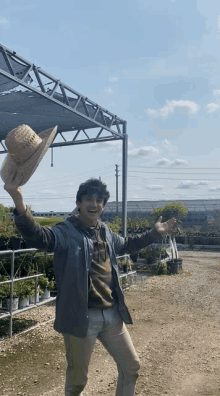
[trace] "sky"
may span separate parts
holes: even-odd
[[[117,0],[85,0],[81,2],[73,0],[37,0],[0,0],[0,42],[21,56],[127,122],[128,144],[128,168],[127,201],[154,200],[220,199],[220,2],[216,0],[209,2],[205,0]],[[53,149],[53,167],[51,167],[51,149],[48,150],[32,177],[22,188],[25,203],[35,211],[71,211],[75,208],[76,194],[80,184],[92,177],[101,179],[107,186],[110,193],[110,202],[116,200],[116,164],[119,165],[119,201],[122,201],[122,141],[79,145]],[[0,202],[7,206],[13,205],[12,199],[4,189],[4,182],[0,180]],[[0,167],[6,155],[0,155]]]

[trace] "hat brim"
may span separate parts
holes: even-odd
[[[27,183],[27,182],[31,177],[39,165],[54,139],[57,132],[57,125],[44,131],[38,134],[42,141],[39,148],[25,163],[20,165],[16,164],[9,152],[3,162],[0,172],[1,177],[4,183],[7,183],[7,181],[12,174],[14,175],[13,185],[17,187],[22,186]],[[16,175],[19,168],[19,173],[22,172],[23,174],[23,178],[22,182],[16,182]]]

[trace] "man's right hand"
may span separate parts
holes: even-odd
[[[15,173],[17,174],[13,174],[9,176],[4,186],[4,189],[10,194],[12,198],[15,197],[19,197],[23,198],[22,193],[21,187],[18,186],[21,185],[21,184],[23,180],[23,173],[20,173],[19,175],[19,171]],[[16,175],[16,180],[15,178]]]
[[[13,200],[15,204],[15,206],[19,214],[23,214],[26,210],[26,206],[23,201],[23,197],[21,187],[18,186],[18,183],[21,183],[23,179],[23,175],[19,179],[18,177],[15,184],[14,179],[14,175],[13,175],[11,176],[10,176],[4,186],[4,189],[9,193]]]
[[[4,185],[4,189],[10,194],[12,198],[15,196],[16,196],[16,197],[20,195],[22,198],[22,192],[21,187],[17,187],[11,184],[9,184],[8,182]]]

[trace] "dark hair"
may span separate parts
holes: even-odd
[[[110,197],[110,193],[107,189],[107,185],[98,179],[92,178],[85,182],[81,184],[80,183],[79,189],[77,193],[76,199],[76,203],[78,202],[82,202],[83,197],[92,195],[97,194],[98,194],[99,198],[104,200],[104,207]],[[78,207],[78,212],[80,212],[80,210]]]

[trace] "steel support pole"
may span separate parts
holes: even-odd
[[[14,275],[14,252],[13,250],[11,257],[11,275],[10,292],[10,313],[9,330],[9,337],[12,338],[12,319],[13,321],[12,315],[12,311],[13,297]]]
[[[127,235],[127,173],[128,145],[127,124],[126,120],[123,124],[123,134],[122,161],[122,236],[125,238]]]
[[[118,166],[116,163],[115,167],[116,165],[116,216],[118,216]]]

